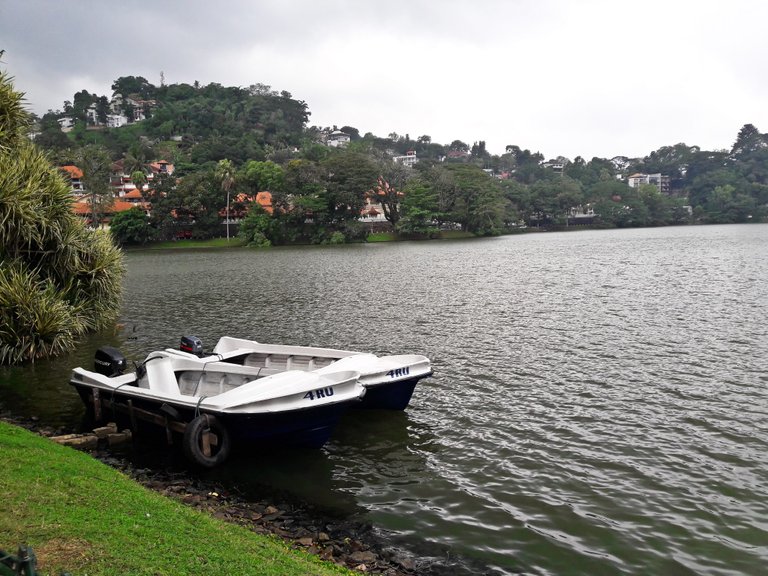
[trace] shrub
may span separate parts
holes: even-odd
[[[14,91],[9,77],[0,72],[0,364],[15,363],[53,355],[69,350],[86,331],[100,329],[116,318],[119,312],[123,268],[122,254],[105,231],[89,231],[71,210],[71,198],[68,185],[47,159],[24,135],[28,118],[21,105],[23,95]]]

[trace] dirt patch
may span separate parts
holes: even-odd
[[[57,574],[64,570],[70,573],[76,573],[92,559],[93,553],[91,544],[85,540],[56,538],[48,541],[35,547],[34,552],[36,556],[38,570],[51,574]]]

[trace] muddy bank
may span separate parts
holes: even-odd
[[[47,437],[77,436],[88,440],[76,444],[106,464],[121,471],[146,487],[224,521],[238,524],[258,533],[278,536],[292,547],[360,572],[387,576],[442,575],[462,576],[472,574],[494,574],[487,570],[450,557],[449,552],[435,554],[435,550],[430,550],[430,556],[421,557],[398,547],[367,523],[336,517],[305,502],[297,502],[287,497],[263,499],[246,498],[235,486],[226,486],[198,478],[186,471],[172,471],[136,467],[130,457],[130,435],[127,446],[121,441],[110,449],[112,442],[107,435],[75,434],[70,430],[41,425],[35,418],[21,419],[2,412],[0,419]]]

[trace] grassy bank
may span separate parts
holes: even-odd
[[[243,241],[238,238],[232,238],[228,240],[225,238],[213,238],[215,239],[201,240],[184,239],[152,243],[143,248],[146,249],[178,249],[201,248],[216,248],[239,247],[244,246]]]
[[[146,489],[119,472],[83,453],[63,447],[23,429],[0,422],[0,493],[2,497],[0,517],[0,548],[14,552],[19,544],[26,543],[35,550],[40,571],[45,574],[57,574],[62,570],[91,576],[132,574],[148,576],[190,574],[202,575],[248,574],[292,576],[352,574],[339,567],[321,562],[310,555],[291,550],[277,539],[256,534],[242,527],[222,522]]]
[[[243,241],[236,237],[229,240],[228,242],[226,238],[218,238],[206,240],[199,240],[185,239],[151,243],[144,246],[130,248],[133,250],[155,250],[205,248],[224,248],[241,247],[245,245]],[[367,236],[366,241],[370,243],[385,242],[393,242],[406,239],[393,232],[381,232],[379,233],[372,233]],[[458,231],[441,231],[436,239],[461,239],[474,238],[476,237],[473,233]]]

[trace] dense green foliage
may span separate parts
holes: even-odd
[[[143,245],[153,239],[153,231],[149,224],[148,218],[143,210],[137,207],[114,215],[110,223],[110,231],[117,242],[122,245]]]
[[[22,95],[14,91],[10,78],[0,72],[0,364],[20,362],[53,355],[73,347],[77,338],[86,332],[103,327],[119,313],[122,273],[121,255],[106,233],[88,230],[72,212],[68,185],[42,152],[26,138],[27,116],[22,107]]]
[[[483,140],[468,144],[457,139],[446,145],[434,143],[427,134],[414,138],[392,133],[383,138],[347,125],[341,128],[352,140],[346,149],[330,148],[321,143],[331,128],[308,127],[308,104],[260,83],[246,88],[181,84],[154,86],[141,76],[117,78],[112,87],[115,92],[143,103],[146,119],[115,129],[86,129],[85,112],[89,105],[100,118],[105,98],[81,90],[63,110],[77,121],[73,131],[64,136],[55,120],[64,113],[49,113],[40,120],[38,142],[53,152],[59,161],[77,163],[81,147],[97,144],[124,161],[129,174],[151,160],[164,159],[177,166],[176,178],[153,183],[151,229],[154,240],[168,240],[179,236],[203,239],[224,235],[223,216],[228,205],[234,222],[244,218],[256,193],[269,190],[275,210],[269,215],[262,213],[245,222],[244,241],[257,245],[360,240],[366,234],[357,219],[368,198],[378,206],[395,231],[410,237],[431,237],[440,230],[457,229],[477,235],[494,235],[525,226],[556,228],[586,223],[600,227],[662,226],[671,224],[764,221],[768,212],[768,136],[750,124],[743,126],[731,150],[707,151],[683,144],[665,146],[643,158],[546,159],[542,154],[510,144],[502,155],[490,155]],[[652,186],[629,187],[627,177],[634,172],[668,175],[671,189],[662,191]],[[420,159],[412,170],[392,161],[392,156],[414,154]],[[103,210],[94,194],[94,213]]]
[[[297,551],[291,551],[284,543],[234,524],[226,523],[150,491],[89,455],[56,444],[47,439],[0,421],[0,452],[3,456],[3,465],[0,469],[0,489],[3,495],[3,512],[0,516],[0,532],[3,536],[3,548],[9,549],[19,543],[27,543],[36,553],[41,574],[69,573],[96,576],[121,574],[142,575],[185,575],[259,574],[266,576],[289,576],[351,574],[346,570]]]

